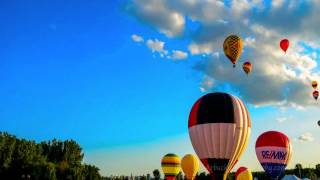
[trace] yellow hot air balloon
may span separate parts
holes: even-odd
[[[223,44],[223,49],[225,54],[229,59],[232,63],[234,68],[237,61],[240,57],[242,53],[243,45],[242,39],[239,36],[235,35],[229,35],[225,40]]]
[[[166,180],[175,180],[175,178],[179,173],[181,169],[181,162],[180,158],[176,155],[172,153],[168,153],[170,154],[167,154],[162,158],[161,165],[163,171],[165,176]]]
[[[240,167],[237,171],[235,175],[235,179],[238,180],[251,180],[253,179],[251,171],[247,168],[245,167]]]
[[[195,176],[199,169],[199,163],[198,158],[194,155],[190,154],[186,154],[182,159],[181,164],[182,169],[186,176],[188,180],[193,180]]]

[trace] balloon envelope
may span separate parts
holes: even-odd
[[[186,176],[188,180],[193,180],[195,176],[199,169],[199,163],[198,159],[195,155],[189,154],[188,154],[184,156],[181,161],[181,165],[182,169]]]
[[[284,171],[291,157],[292,151],[292,147],[288,137],[284,134],[280,132],[274,131],[269,131],[260,135],[257,140],[255,148],[257,157],[266,173],[269,177],[274,178],[278,178]]]
[[[235,35],[229,35],[225,40],[223,44],[223,47],[225,55],[227,56],[234,66],[234,68],[237,61],[240,57],[242,52],[243,47],[243,43],[241,38],[239,36]]]
[[[319,93],[316,89],[313,93],[314,100],[315,98],[317,101],[319,94]]]
[[[312,86],[315,90],[316,89],[318,85],[317,81],[312,81]]]
[[[174,180],[176,176],[177,176],[181,169],[181,162],[180,158],[177,155],[170,153],[164,156],[161,161],[161,166],[165,176],[166,180]]]
[[[250,137],[251,125],[249,112],[243,102],[235,96],[224,93],[210,93],[203,96],[198,100],[196,101],[191,110],[189,117],[189,121],[188,125],[190,138],[193,146],[199,158],[214,179],[219,180],[226,179],[226,177],[243,153],[247,145],[249,137]]]
[[[286,52],[289,46],[289,40],[287,39],[282,39],[280,42],[280,48],[285,52]]]
[[[244,63],[243,64],[243,69],[246,74],[249,74],[250,73],[252,68],[252,64],[248,61]]]
[[[247,168],[245,167],[240,167],[237,171],[235,175],[235,179],[238,180],[251,180],[253,179],[251,171]]]

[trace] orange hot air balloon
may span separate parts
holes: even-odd
[[[181,165],[182,169],[186,176],[188,180],[193,180],[197,173],[199,169],[199,163],[198,159],[195,155],[189,154],[188,154],[184,156],[181,161]]]
[[[317,100],[319,95],[319,91],[315,90],[313,93],[313,96],[315,100]]]
[[[318,85],[317,81],[312,81],[312,86],[315,90],[316,89]]]
[[[282,39],[280,42],[280,48],[286,53],[287,50],[289,46],[289,40],[287,39]]]
[[[214,180],[225,180],[227,176],[239,159],[245,150],[250,136],[251,128],[251,124],[249,112],[243,102],[235,96],[225,93],[215,92],[217,93],[210,93],[203,96],[195,102],[190,112],[188,125],[190,138],[195,151],[202,163],[210,173]]]
[[[242,52],[243,47],[243,43],[241,38],[239,36],[235,35],[229,35],[225,40],[223,44],[223,49],[225,54],[229,59],[232,63],[234,68],[237,61],[240,57]]]
[[[253,179],[251,171],[247,168],[245,167],[241,167],[236,171],[235,178],[237,180],[251,180]]]
[[[244,71],[247,75],[251,72],[252,68],[252,64],[248,61],[244,63],[243,64],[243,69]]]

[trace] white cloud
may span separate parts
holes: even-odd
[[[245,38],[244,43],[245,46],[252,47],[254,46],[256,41],[255,42],[255,38],[250,37],[246,37],[248,38]]]
[[[189,55],[185,52],[178,50],[173,50],[172,53],[173,51],[171,58],[174,59],[186,59],[188,56]]]
[[[310,142],[314,140],[314,139],[313,135],[311,133],[307,132],[305,133],[304,133],[298,137],[298,140],[302,142],[307,142],[305,141]]]
[[[193,55],[206,54],[210,54],[211,52],[211,48],[209,44],[200,44],[202,45],[194,44],[190,44],[188,48],[191,54]]]
[[[288,120],[287,119],[286,117],[279,117],[275,120],[277,120],[277,122],[282,123]]]
[[[200,85],[200,87],[199,87],[201,92],[207,92],[213,87],[214,83],[214,81],[211,77],[205,76],[203,79],[203,80]]]
[[[166,55],[168,52],[168,51],[164,49],[165,42],[161,41],[157,39],[153,40],[152,39],[148,39],[146,43],[148,48],[151,49],[152,52],[158,52],[158,53]]]
[[[143,37],[135,34],[134,33],[131,37],[133,41],[138,42],[143,42],[144,41]]]
[[[286,1],[282,0],[272,0],[272,6],[273,8],[277,8],[281,7],[284,3]]]
[[[127,11],[134,15],[135,16],[140,20],[149,24],[150,24],[163,33],[170,37],[176,36],[182,33],[184,29],[185,21],[184,16],[180,13],[167,7],[165,1],[153,0],[135,0],[135,1],[127,6]]]
[[[171,32],[173,38],[179,35],[184,39],[188,39],[191,43],[187,47],[190,55],[200,55],[207,56],[200,61],[196,61],[195,69],[203,73],[206,77],[211,78],[215,85],[200,89],[203,90],[221,90],[226,82],[230,87],[231,91],[235,92],[249,103],[258,106],[271,105],[295,107],[293,108],[302,109],[310,105],[316,105],[310,94],[310,81],[314,79],[320,79],[320,73],[317,72],[318,66],[317,61],[318,55],[315,53],[320,50],[320,37],[318,33],[319,26],[318,19],[318,13],[320,10],[320,2],[315,0],[296,2],[300,5],[287,4],[288,1],[274,1],[269,4],[261,0],[232,0],[230,6],[226,6],[223,1],[213,0],[200,1],[192,0],[183,0],[171,1],[167,0],[159,1],[151,0],[148,2],[145,0],[136,0],[133,4],[138,9],[149,12],[148,7],[153,10],[156,5],[162,10],[150,11],[151,15],[164,16],[155,22],[151,22],[149,17],[140,17],[141,13],[135,16],[137,17],[163,33],[165,29]],[[232,64],[229,61],[223,54],[222,45],[225,38],[231,34],[238,34],[244,39],[245,50],[240,58],[236,69],[232,68]],[[190,31],[186,28],[184,23],[179,26],[179,31],[174,30],[173,21],[167,22],[162,22],[161,19],[171,19],[170,17],[174,12],[185,19],[190,19],[194,22],[199,23],[199,27]],[[241,68],[241,64],[248,58],[253,65],[253,69],[249,76],[245,76]],[[286,54],[279,48],[279,41],[284,38],[290,39],[290,46]],[[301,41],[314,49],[312,52],[301,45]],[[299,7],[306,7],[309,11],[300,11]],[[173,54],[167,53],[165,57],[172,58]],[[213,7],[209,12],[208,7]],[[147,12],[142,15],[149,15]],[[145,5],[140,3],[145,1]],[[185,29],[187,33],[182,33]],[[171,33],[166,33],[167,36]]]

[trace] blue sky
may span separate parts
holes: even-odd
[[[287,8],[280,2],[255,4],[245,0],[239,0],[238,5],[243,7],[243,12],[232,11],[233,1],[222,2],[206,1],[195,3],[191,1],[171,3],[167,1],[99,1],[88,2],[70,1],[66,2],[36,1],[0,1],[1,36],[0,47],[0,131],[6,131],[21,137],[40,141],[54,138],[63,139],[75,139],[84,148],[86,162],[98,165],[103,175],[151,173],[154,168],[160,168],[160,159],[163,154],[174,151],[180,155],[193,151],[188,137],[187,122],[189,111],[194,101],[207,92],[224,91],[239,95],[248,104],[252,119],[253,132],[248,149],[240,163],[254,169],[260,168],[255,156],[253,147],[256,137],[264,131],[272,129],[285,131],[298,148],[290,166],[297,162],[313,165],[320,156],[308,151],[311,147],[320,149],[319,132],[314,114],[319,113],[318,105],[310,96],[309,80],[319,78],[317,63],[319,59],[319,45],[316,40],[320,38],[314,32],[317,27],[306,25],[313,22],[313,13],[320,5],[315,0],[301,4],[307,7],[311,7],[309,3],[315,3],[306,13],[293,4]],[[246,77],[240,68],[234,70],[231,65],[221,53],[221,41],[228,32],[238,32],[246,42],[243,57],[250,58],[256,67],[251,76]],[[283,11],[287,18],[297,18],[298,22],[291,22],[297,29],[287,29],[271,18],[279,11]],[[283,52],[278,50],[278,38],[289,37],[293,44],[284,60]],[[113,157],[124,156],[117,164]],[[261,20],[266,14],[270,15],[269,19]],[[218,71],[221,67],[225,68],[224,72]],[[143,154],[149,159],[144,162]],[[308,17],[302,21],[300,16]],[[139,40],[132,38],[134,34]],[[138,165],[131,164],[134,160]]]

